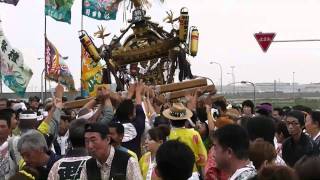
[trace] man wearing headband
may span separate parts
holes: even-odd
[[[172,107],[163,111],[163,116],[171,121],[172,128],[169,136],[169,140],[178,140],[186,144],[191,148],[194,153],[195,157],[195,164],[193,169],[193,173],[191,178],[194,180],[199,179],[199,173],[197,172],[201,172],[201,169],[197,169],[197,167],[195,166],[203,167],[205,166],[207,159],[207,153],[206,149],[198,132],[193,129],[191,129],[185,128],[186,121],[190,120],[193,114],[190,110],[185,107],[182,103],[173,103]]]
[[[85,141],[86,147],[89,153],[93,157],[86,161],[85,167],[83,167],[80,178],[82,180],[92,179],[99,180],[119,179],[134,180],[142,180],[142,176],[137,159],[133,158],[129,154],[119,150],[115,149],[110,143],[110,138],[107,125],[99,123],[92,123],[85,126]]]
[[[38,118],[36,113],[30,110],[26,110],[19,114],[19,122],[18,126],[22,134],[26,132],[31,129],[36,129],[37,125],[37,118]]]

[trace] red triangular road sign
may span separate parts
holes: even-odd
[[[266,33],[258,32],[260,33],[255,33],[254,35],[256,39],[263,51],[263,52],[267,52],[268,49],[276,34],[277,33]]]

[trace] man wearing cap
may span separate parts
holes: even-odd
[[[191,148],[194,153],[195,157],[195,165],[193,171],[192,179],[199,179],[199,174],[200,170],[199,169],[198,171],[196,166],[204,167],[206,163],[207,159],[207,153],[206,149],[198,132],[193,129],[189,129],[185,128],[185,124],[192,116],[194,114],[181,103],[174,103],[171,108],[167,109],[163,112],[163,116],[170,120],[171,120],[172,128],[169,136],[169,140],[178,140],[186,144]]]
[[[284,160],[289,166],[293,167],[297,161],[301,158],[305,156],[310,156],[319,154],[318,149],[318,148],[313,140],[305,134],[303,133],[303,129],[305,125],[305,114],[302,112],[297,110],[293,110],[288,113],[286,118],[286,122],[289,133],[291,137],[287,138],[284,142],[282,146],[282,156]]]
[[[135,180],[142,180],[142,177],[138,162],[135,158],[131,157],[128,153],[115,149],[110,143],[110,139],[107,125],[99,123],[93,123],[91,124],[87,124],[85,128],[85,142],[88,153],[93,157],[88,160],[87,161],[85,166],[82,170],[81,174],[80,179],[85,180],[89,179],[100,180],[118,179]]]

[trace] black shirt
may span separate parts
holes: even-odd
[[[293,167],[295,164],[301,157],[306,156],[310,156],[314,155],[319,154],[319,150],[315,142],[309,137],[306,134],[302,133],[300,138],[298,142],[294,142],[293,138],[291,137],[287,138],[283,144],[282,147],[282,156],[287,165]]]

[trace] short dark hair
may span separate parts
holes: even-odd
[[[276,123],[276,131],[279,135],[280,134],[282,133],[284,137],[285,140],[287,138],[290,137],[290,135],[288,131],[286,123],[282,121],[280,121]]]
[[[227,109],[226,110],[227,105],[226,102],[223,100],[218,100],[213,103],[215,107],[220,107],[220,108],[224,113]],[[221,112],[220,113],[221,115]]]
[[[258,138],[262,138],[264,140],[270,142],[274,147],[274,137],[276,130],[274,120],[266,116],[264,116],[258,115],[260,116],[256,116],[248,120],[247,126],[247,130],[249,135],[250,140],[253,141]]]
[[[116,111],[115,115],[116,119],[120,121],[120,122],[125,120],[129,120],[129,116],[133,114],[134,108],[134,104],[132,100],[131,99],[127,99],[123,101],[119,104],[119,106]]]
[[[292,111],[291,110],[291,107],[287,106],[283,106],[285,107],[282,107],[283,115],[286,116],[288,112]]]
[[[169,128],[164,126],[158,126],[160,127],[156,127],[149,130],[148,133],[151,139],[155,141],[160,141],[161,139],[164,143],[166,141],[167,137],[168,135],[169,137],[170,132]]]
[[[11,104],[11,100],[10,102],[7,98],[0,98],[0,101],[5,101],[6,103],[6,107],[9,108]]]
[[[248,121],[252,118],[250,117],[248,117],[244,116],[245,117],[241,117],[239,120],[240,125],[239,123],[239,125],[245,129],[247,129],[247,125]]]
[[[40,102],[40,98],[36,96],[32,96],[30,97],[29,98],[29,102],[28,100],[29,103],[33,101]]]
[[[171,125],[174,127],[178,127],[176,128],[183,127],[184,127],[187,120],[171,120]]]
[[[164,180],[185,180],[191,177],[195,161],[195,157],[193,151],[185,144],[176,140],[170,140],[161,145],[158,150],[156,155],[156,159],[157,169],[159,172],[160,177]]]
[[[320,127],[320,111],[312,111],[310,115],[312,120],[315,124],[316,121],[318,123],[318,127]]]
[[[274,122],[271,118],[261,115],[251,118],[247,123],[247,130],[250,140],[253,141],[258,138],[262,138],[264,140],[269,142],[274,146],[275,127],[275,123]]]
[[[196,113],[192,114],[195,115],[196,115],[198,119],[202,122],[204,122],[208,119],[207,116],[206,108],[204,107],[197,107],[196,109]]]
[[[69,129],[69,138],[72,145],[72,147],[85,147],[85,141],[84,137],[85,131],[85,126],[87,122],[85,119],[76,119],[71,122]]]
[[[115,128],[117,133],[123,135],[124,133],[124,127],[121,123],[115,122],[109,122],[108,124],[108,128]]]
[[[301,180],[312,180],[319,179],[320,175],[320,157],[309,157],[303,161],[299,161],[295,164],[294,168],[296,171],[300,179]]]
[[[74,99],[77,100],[81,100],[86,98],[82,96],[78,96]]]
[[[272,111],[277,111],[280,116],[283,116],[284,114],[283,109],[278,107],[276,107],[272,109],[274,110]]]
[[[157,118],[156,116],[153,124],[155,128],[156,127],[157,127],[161,125],[168,126],[169,128],[170,124],[170,121],[164,117],[162,116],[157,116]]]
[[[242,102],[242,110],[244,106],[247,106],[251,108],[251,113],[254,114],[254,109],[255,111],[254,107],[254,103],[250,100],[246,100]]]
[[[309,114],[313,111],[312,110],[310,107],[302,105],[295,105],[297,106],[293,106],[292,109],[292,110],[296,110],[305,112]]]
[[[11,128],[11,119],[14,113],[15,115],[15,112],[11,109],[3,109],[1,110],[0,111],[0,119],[2,120],[6,120],[7,122],[8,127]]]
[[[220,128],[213,133],[213,139],[216,139],[220,145],[224,148],[231,148],[238,159],[247,159],[249,156],[249,137],[245,129],[238,125],[232,124],[231,125],[227,125]]]
[[[289,112],[288,111],[287,118],[290,117],[292,117],[297,119],[302,129],[304,127],[305,123],[305,117],[306,115],[303,111],[299,110],[293,110]]]

